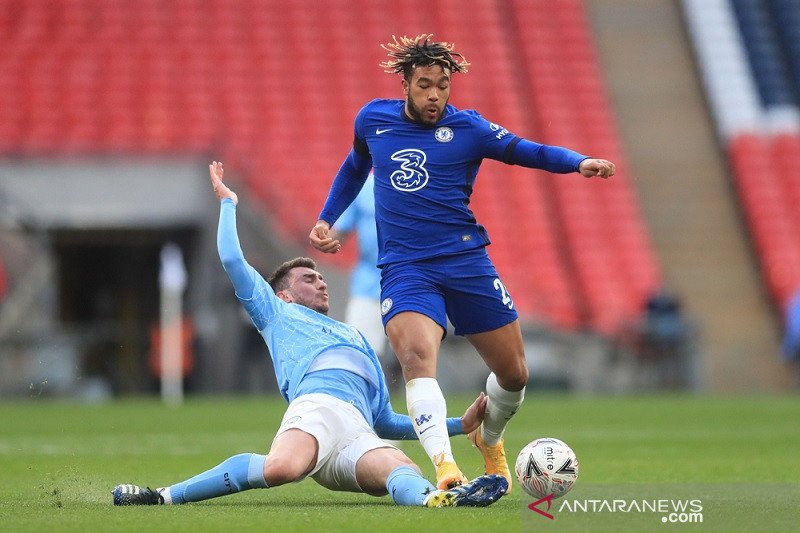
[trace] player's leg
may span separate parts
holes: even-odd
[[[317,444],[314,437],[298,429],[290,429],[277,436],[268,455],[245,453],[232,456],[216,466],[189,479],[169,486],[152,490],[130,485],[120,485],[114,489],[114,505],[159,504],[180,504],[205,500],[251,489],[275,487],[305,477],[316,464]]]
[[[266,456],[257,454],[240,454],[231,457],[214,467],[187,480],[157,490],[164,499],[164,504],[180,504],[205,500],[256,488],[268,488],[263,478],[263,469]]]
[[[507,490],[507,481],[499,476],[482,476],[471,481],[447,490],[437,489],[421,475],[419,468],[402,451],[392,448],[377,448],[367,452],[356,462],[356,475],[358,483],[364,492],[377,496],[390,494],[394,502],[399,505],[432,507],[465,506],[488,506],[504,495]]]
[[[263,477],[263,472],[266,456],[252,453],[244,453],[230,457],[218,465],[187,480],[165,487],[161,487],[154,490],[128,484],[116,486],[113,492],[114,505],[143,505],[176,504],[199,501],[254,488],[268,488]]]
[[[319,446],[316,437],[307,432],[297,428],[290,428],[277,435],[274,440],[263,466],[263,477],[267,486],[274,487],[302,479],[312,471],[317,462]]]
[[[436,378],[436,362],[441,339],[444,332],[442,326],[427,316],[416,312],[402,312],[393,316],[386,324],[386,330],[392,347],[401,365],[406,383],[406,396],[408,412],[420,442],[436,469],[437,486],[441,488],[452,487],[467,480],[455,464],[446,424],[447,411],[446,402]]]
[[[333,445],[311,477],[323,487],[336,491],[364,492],[378,497],[389,493],[399,505],[422,505],[426,495],[435,489],[420,473],[415,464],[400,450],[380,439],[359,410],[352,405],[337,398],[328,397],[327,405],[321,408],[326,417]]]
[[[486,384],[486,392],[488,397],[486,414],[480,428],[470,435],[470,439],[481,451],[484,457],[487,473],[503,475],[508,481],[510,490],[512,480],[505,453],[502,436],[508,423],[523,402],[528,378],[528,371],[518,319],[511,323],[492,331],[468,335],[468,339],[484,360],[491,371]]]
[[[357,461],[355,467],[357,483],[363,492],[375,496],[390,494],[393,500],[400,505],[422,505],[425,495],[436,489],[428,480],[423,477],[418,467],[401,451],[395,448],[381,447],[366,452]]]
[[[503,405],[487,406],[487,416],[484,420],[484,431],[486,439],[495,440],[501,438],[505,423],[516,411],[524,398],[524,390],[529,378],[528,368],[525,356],[519,321],[514,321],[493,331],[467,335],[466,337],[476,349],[492,372],[487,381],[487,393],[490,405],[493,399],[500,404],[511,404],[506,411],[501,413],[496,409],[502,409]]]
[[[436,507],[459,506],[486,506],[498,500],[506,491],[507,483],[504,478],[497,476],[482,476],[472,481],[448,490],[437,489],[421,475],[419,468],[401,451],[381,440],[359,411],[352,406],[337,399],[331,399],[330,425],[336,428],[336,446],[312,477],[321,485],[332,490],[364,492],[376,496],[389,494],[398,505]]]
[[[389,266],[382,269],[381,288],[383,322],[393,350],[401,366],[406,384],[406,398],[408,411],[420,442],[436,468],[437,485],[441,487],[452,486],[466,480],[456,465],[453,457],[446,425],[446,403],[436,377],[438,351],[446,330],[447,321],[444,294],[441,288],[447,275],[437,262],[425,262]]]
[[[236,456],[208,471],[182,483],[168,487],[163,493],[167,503],[181,503],[198,501],[255,488],[264,488],[275,487],[301,479],[310,473],[316,463],[319,446],[315,437],[308,432],[298,428],[287,428],[284,424],[283,429],[274,439],[268,455],[264,456],[253,456],[246,465],[243,458],[237,461],[232,461]],[[293,403],[284,416],[284,420],[294,417],[297,411]]]
[[[506,477],[510,486],[511,477],[504,451],[502,436],[507,423],[522,403],[528,374],[518,317],[513,301],[484,250],[480,250],[455,259],[456,263],[451,269],[454,273],[448,283],[447,313],[455,328],[455,333],[465,336],[476,349],[491,371],[487,384],[486,392],[488,397],[486,415],[480,429],[471,434],[470,438],[480,449],[484,457],[488,474],[498,474]]]
[[[416,312],[400,312],[392,317],[386,324],[386,331],[393,349],[401,365],[406,382],[421,378],[436,378],[438,352],[444,332],[442,326],[426,315]]]
[[[300,479],[312,473],[320,455],[325,456],[331,449],[324,417],[319,408],[329,397],[325,395],[306,395],[297,398],[290,404],[284,416],[280,430],[273,442],[268,455],[240,454],[227,459],[215,467],[182,482],[155,490],[143,489],[134,485],[121,485],[114,489],[114,505],[157,504],[161,503],[172,504],[194,502],[256,488],[274,487]],[[326,446],[320,446],[319,442],[323,442]]]

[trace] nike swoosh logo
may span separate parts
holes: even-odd
[[[390,128],[383,129],[379,128],[376,128],[376,132],[375,130],[376,135],[380,135],[384,133],[393,130]]]
[[[429,430],[430,429],[431,429],[435,426],[430,426],[426,428],[425,429],[420,431],[420,435]]]

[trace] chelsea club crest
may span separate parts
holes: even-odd
[[[453,138],[454,134],[452,129],[448,127],[438,127],[435,132],[435,139],[440,142],[445,143],[451,141]]]

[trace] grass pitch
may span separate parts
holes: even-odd
[[[269,490],[256,490],[185,506],[114,508],[110,493],[115,484],[127,482],[155,487],[184,480],[239,452],[266,452],[286,406],[280,397],[191,398],[183,407],[169,408],[152,399],[125,400],[99,406],[41,400],[0,403],[0,523],[4,531],[218,531],[226,529],[297,531],[479,531],[608,530],[754,530],[753,524],[735,517],[743,509],[767,530],[800,530],[800,452],[800,397],[788,396],[709,397],[705,396],[641,396],[585,397],[530,394],[506,433],[506,447],[511,463],[524,444],[540,436],[556,436],[571,445],[580,460],[580,478],[568,498],[608,497],[667,499],[707,497],[709,487],[727,494],[721,504],[704,502],[705,520],[700,524],[673,525],[643,515],[645,522],[633,526],[631,513],[602,513],[590,516],[589,524],[570,526],[563,513],[548,521],[526,507],[534,501],[515,485],[513,493],[487,509],[429,509],[396,507],[389,498],[326,491],[310,480]],[[480,456],[463,436],[453,438],[454,454],[468,478],[482,473]],[[417,442],[406,442],[402,448],[432,477],[432,468]],[[447,401],[450,414],[462,412],[472,398],[455,396]],[[402,398],[396,398],[395,406],[403,406]],[[778,513],[783,521],[770,521]]]

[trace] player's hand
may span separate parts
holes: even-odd
[[[579,172],[585,177],[592,177],[596,176],[602,178],[608,178],[615,174],[615,165],[610,161],[602,159],[584,159],[579,166]]]
[[[341,249],[341,245],[340,241],[332,236],[331,228],[329,223],[323,220],[319,220],[312,230],[309,236],[309,243],[315,248],[326,253],[337,253]]]
[[[231,198],[235,204],[238,204],[238,196],[224,184],[222,180],[224,172],[223,163],[214,161],[209,166],[211,185],[217,197],[220,201],[225,198]]]
[[[464,434],[468,434],[480,427],[481,424],[485,416],[488,398],[482,391],[477,398],[467,409],[461,420]]]

